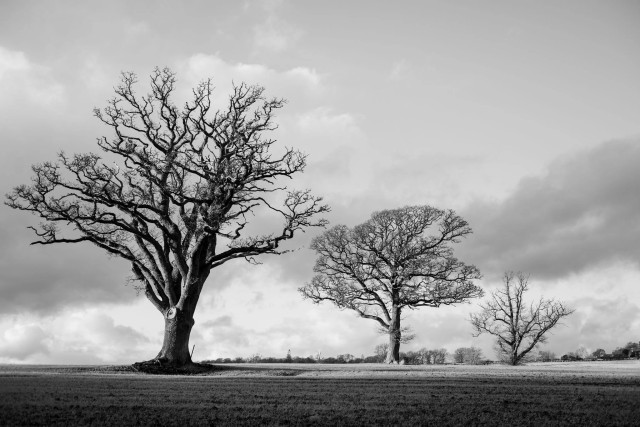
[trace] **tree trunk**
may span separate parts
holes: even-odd
[[[514,344],[512,344],[510,358],[510,364],[514,366],[518,365],[520,360],[518,353],[518,346]]]
[[[398,364],[400,361],[400,351],[399,353],[401,337],[400,320],[400,314],[401,308],[394,306],[392,309],[392,318],[389,327],[388,331],[389,335],[389,345],[386,358],[385,363],[392,364]]]
[[[189,343],[190,333],[194,324],[193,315],[172,306],[165,314],[165,329],[162,349],[154,359],[162,365],[169,365],[177,367],[188,365],[192,363],[189,348]]]

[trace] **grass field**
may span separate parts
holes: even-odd
[[[544,425],[640,425],[640,362],[631,361],[614,363],[553,363],[515,367],[495,365],[483,366],[297,365],[225,365],[211,374],[202,376],[163,376],[145,375],[111,367],[0,366],[0,425],[7,425],[290,425]]]

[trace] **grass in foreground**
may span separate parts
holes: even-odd
[[[264,375],[167,377],[135,374],[76,373],[44,369],[40,371],[0,371],[0,425],[245,425],[269,424],[408,425],[501,425],[505,424],[532,425],[637,425],[640,418],[640,378],[636,376],[595,377],[586,375],[556,376],[482,375],[469,370],[451,371],[446,375],[413,376],[411,371],[399,370],[396,375],[374,376],[352,376],[314,375],[319,371],[297,372],[297,376]]]

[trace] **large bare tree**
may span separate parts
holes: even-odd
[[[544,343],[546,339],[545,334],[563,318],[569,315],[574,311],[561,302],[550,299],[541,298],[536,302],[530,304],[525,302],[524,295],[529,288],[528,281],[528,276],[522,273],[506,272],[503,277],[503,287],[492,292],[487,302],[480,304],[481,312],[471,315],[471,320],[476,336],[486,332],[496,337],[498,355],[511,365],[516,365],[522,362],[538,344]]]
[[[386,363],[398,363],[400,344],[403,340],[401,318],[402,310],[457,304],[482,295],[482,290],[472,282],[482,276],[475,266],[465,264],[454,257],[451,245],[472,232],[467,222],[450,210],[442,210],[429,206],[410,206],[398,209],[375,212],[368,221],[351,229],[343,225],[333,227],[314,239],[311,245],[318,255],[314,270],[318,274],[300,290],[303,296],[317,303],[329,300],[339,308],[353,310],[362,317],[376,321],[389,338],[389,344]]]
[[[31,184],[18,186],[7,197],[9,207],[38,214],[44,221],[37,227],[31,227],[38,236],[37,244],[90,242],[109,253],[129,261],[137,286],[163,315],[165,324],[164,343],[154,361],[171,366],[182,366],[192,363],[188,345],[196,306],[203,287],[212,270],[233,259],[254,261],[254,257],[263,254],[283,254],[281,243],[308,227],[325,226],[326,221],[316,216],[329,208],[307,191],[287,191],[282,179],[291,177],[305,168],[306,158],[301,152],[288,148],[274,151],[275,141],[264,134],[275,129],[274,113],[283,106],[284,100],[265,98],[263,87],[244,85],[235,86],[223,111],[212,108],[213,87],[209,80],[194,88],[191,99],[180,108],[173,101],[176,77],[169,69],[157,69],[151,74],[151,93],[140,97],[135,91],[137,79],[133,73],[123,73],[121,82],[115,89],[115,96],[103,110],[95,109],[95,116],[112,129],[113,137],[97,139],[104,158],[96,154],[59,155],[58,161],[33,165],[34,176]],[[252,215],[270,213],[281,217],[282,227],[276,233],[247,232]]]

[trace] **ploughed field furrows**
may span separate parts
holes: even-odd
[[[640,422],[640,378],[572,378],[554,377],[536,378],[459,376],[455,377],[383,377],[361,378],[329,377],[233,376],[179,377],[134,375],[22,374],[0,375],[0,425],[255,425],[259,424],[298,425],[328,424],[337,425],[507,425],[512,422],[521,425],[636,425]]]

